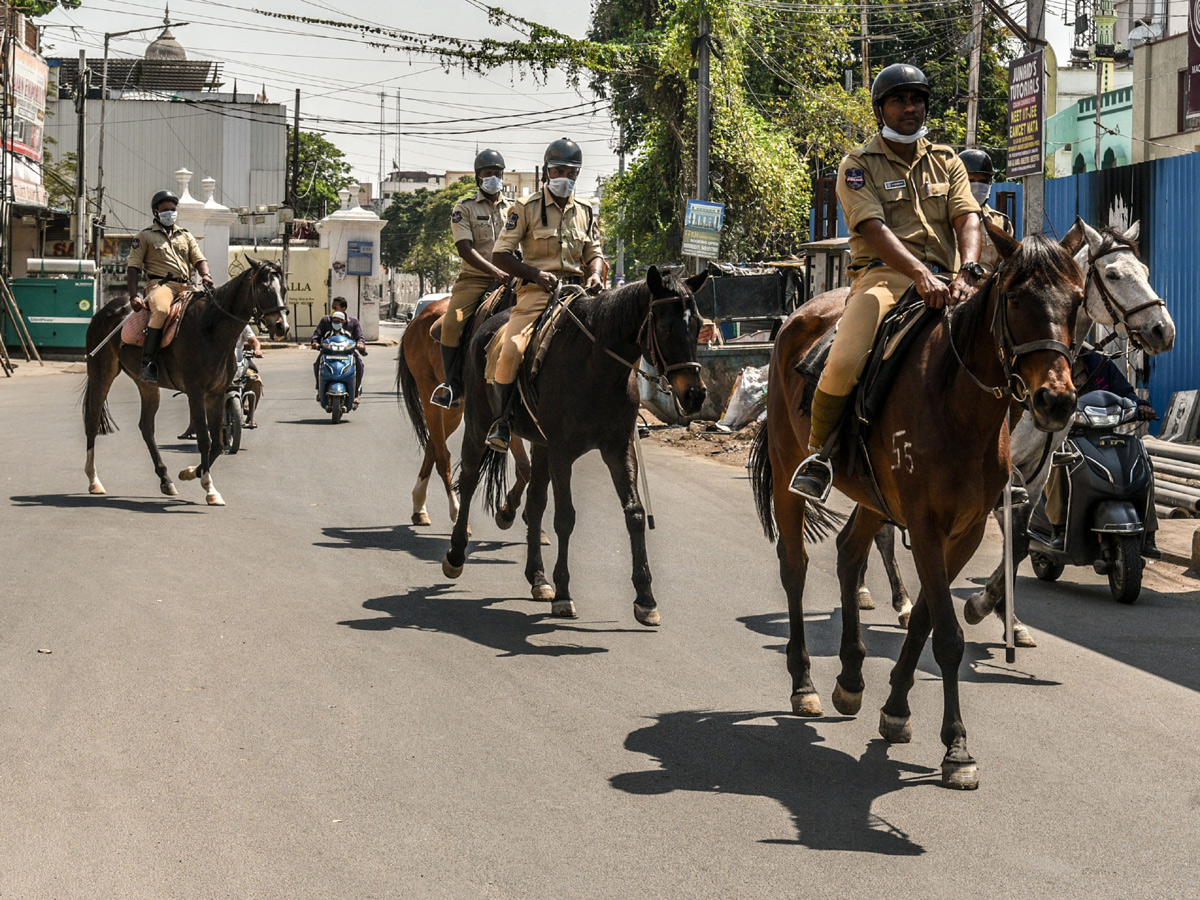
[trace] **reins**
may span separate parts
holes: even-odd
[[[261,310],[256,303],[250,316],[244,318],[233,313],[223,307],[216,296],[216,290],[207,290],[203,291],[211,298],[213,307],[227,317],[240,324],[244,327],[252,321],[261,328],[266,315],[287,313],[288,308],[286,304],[282,304],[267,310]],[[251,292],[254,290],[253,275],[248,275],[250,284],[246,289]],[[237,297],[233,298],[236,302]]]

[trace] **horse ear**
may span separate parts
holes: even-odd
[[[1122,234],[1122,237],[1131,244],[1136,242],[1140,233],[1140,220],[1132,223],[1128,230]]]
[[[686,282],[690,290],[694,293],[698,292],[708,278],[709,273],[707,268],[697,275],[687,279]]]
[[[247,254],[243,252],[243,256],[247,262],[250,267],[256,269],[260,267],[261,263],[257,260],[251,257]]]
[[[1081,219],[1079,221],[1089,246],[1090,251],[1094,252],[1098,250],[1104,241],[1104,236]]]
[[[652,294],[657,295],[663,293],[664,287],[662,277],[657,267],[652,265],[649,268],[646,275],[646,283]]]
[[[1083,223],[1082,219],[1077,216],[1073,224],[1060,241],[1061,246],[1065,249],[1073,256],[1077,253],[1083,243],[1085,235],[1082,227]]]
[[[993,243],[996,247],[1002,258],[1007,259],[1014,255],[1020,246],[1020,242],[1011,237],[1002,229],[988,222],[986,229]]]

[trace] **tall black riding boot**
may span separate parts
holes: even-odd
[[[440,349],[443,363],[444,375],[444,382],[437,387],[431,397],[431,401],[434,405],[448,409],[461,407],[463,390],[462,381],[463,364],[464,358],[461,352],[461,345],[456,347],[449,347],[442,345]]]
[[[511,439],[511,422],[516,391],[516,383],[508,384],[494,384],[490,386],[491,400],[493,412],[497,417],[492,426],[487,438],[487,443],[489,447],[501,453],[507,452]]]
[[[157,383],[158,379],[157,366],[157,357],[163,333],[163,328],[148,328],[144,344],[143,353],[141,379],[148,383]]]

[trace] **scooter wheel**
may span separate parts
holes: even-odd
[[[1031,552],[1030,557],[1034,573],[1039,580],[1050,582],[1057,580],[1062,574],[1065,567],[1063,563],[1059,562],[1048,556],[1037,552]]]

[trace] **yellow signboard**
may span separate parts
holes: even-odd
[[[329,299],[330,252],[328,248],[301,247],[289,249],[288,292],[287,296],[293,339],[303,340],[309,337],[322,316],[328,311]],[[281,262],[282,247],[260,247],[256,249],[244,246],[229,248],[229,273],[232,278],[247,267],[246,257]]]

